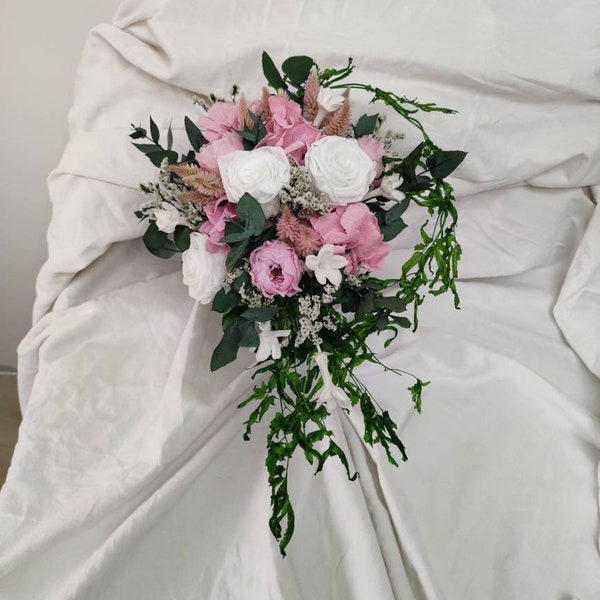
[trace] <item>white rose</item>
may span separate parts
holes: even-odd
[[[190,248],[182,253],[183,267],[183,283],[189,287],[189,295],[202,304],[209,304],[223,284],[227,271],[225,263],[227,253],[220,251],[213,254],[206,249],[206,242],[208,238],[205,234],[193,232],[190,237]]]
[[[290,166],[286,155],[281,147],[264,147],[248,151],[238,150],[218,158],[219,169],[227,197],[232,202],[237,203],[244,194],[248,193],[260,203],[267,218],[273,216],[278,212],[279,204],[277,196],[283,187],[290,182]]]
[[[177,208],[169,203],[163,202],[160,207],[154,210],[154,216],[156,220],[157,229],[166,233],[172,233],[175,229],[177,225],[185,224],[185,220],[181,216]]]
[[[367,193],[376,173],[374,164],[370,157],[361,149],[356,140],[337,136],[325,136],[315,142],[306,153],[305,164],[311,175],[315,186],[321,192],[327,195],[333,204],[341,205],[361,201]]]

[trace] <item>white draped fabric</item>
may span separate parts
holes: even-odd
[[[34,326],[20,347],[20,387],[24,418],[8,479],[0,495],[0,598],[4,600],[516,600],[597,600],[600,596],[598,470],[600,443],[600,219],[594,199],[600,197],[600,4],[595,0],[528,2],[488,0],[405,1],[381,0],[228,0],[125,0],[112,23],[92,30],[79,68],[67,150],[49,182],[54,212],[48,235],[49,257],[39,276]],[[387,362],[433,381],[425,391],[422,416],[413,411],[405,382],[367,365],[358,374],[396,421],[411,458],[397,469],[362,441],[360,413],[335,413],[331,424],[361,478],[349,483],[340,464],[332,460],[316,478],[302,457],[292,464],[290,484],[298,528],[284,560],[268,531],[269,495],[264,464],[266,425],[256,428],[251,442],[241,440],[248,409],[235,408],[250,390],[250,354],[212,375],[207,362],[219,336],[219,316],[191,301],[182,283],[178,258],[163,261],[148,254],[140,238],[144,228],[132,214],[141,200],[136,184],[153,178],[154,168],[127,140],[129,123],[146,123],[150,113],[164,130],[173,117],[178,148],[184,150],[183,115],[195,116],[192,93],[226,93],[234,81],[252,98],[262,86],[260,55],[266,49],[278,63],[291,54],[309,54],[322,66],[342,66],[351,54],[357,65],[355,79],[455,108],[459,115],[425,115],[424,122],[439,146],[470,152],[455,178],[464,256],[459,287],[463,308],[455,312],[449,298],[430,298],[423,307],[418,333],[405,332],[388,350],[373,340]],[[396,241],[385,272],[394,275],[416,238],[405,232]],[[418,140],[406,124],[391,118],[388,123],[408,133],[400,148],[410,149]],[[367,98],[354,93],[355,117],[366,110]],[[416,224],[420,214],[411,208],[409,219]]]

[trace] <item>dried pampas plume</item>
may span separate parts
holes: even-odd
[[[244,94],[243,93],[240,95],[239,106],[239,120],[240,128],[245,129],[252,130],[254,124],[253,123],[249,111],[247,102]]]
[[[188,164],[177,166],[171,166],[170,170],[182,179],[185,184],[192,188],[192,191],[182,193],[177,198],[182,201],[191,201],[199,203],[205,203],[216,200],[224,194],[224,190],[221,180],[213,174],[195,165]]]
[[[351,118],[350,107],[348,98],[349,90],[345,90],[344,94],[345,98],[344,102],[341,107],[337,109],[330,118],[323,130],[324,135],[331,136],[345,136],[351,123]]]
[[[269,103],[269,99],[270,95],[267,87],[262,87],[261,110],[262,108],[261,116],[264,123],[271,119],[272,114]]]
[[[317,96],[320,88],[318,74],[316,67],[313,67],[306,82],[304,91],[303,108],[303,115],[308,122],[313,122],[317,114],[318,110]]]

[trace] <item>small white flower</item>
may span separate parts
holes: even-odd
[[[404,193],[397,189],[403,183],[403,178],[397,173],[395,172],[390,175],[385,175],[382,179],[379,191],[383,196],[391,200],[402,201],[405,197]]]
[[[314,355],[314,359],[320,371],[323,382],[323,386],[320,393],[319,398],[321,402],[326,404],[327,408],[330,413],[339,407],[346,409],[351,408],[351,403],[346,393],[340,388],[333,384],[328,368],[328,364],[327,353],[319,351]]]
[[[329,88],[327,87],[321,87],[317,96],[317,104],[328,112],[334,112],[344,104],[345,98],[343,94],[343,90]]]
[[[162,202],[159,208],[157,208],[153,211],[156,221],[156,225],[159,230],[167,233],[171,233],[175,230],[176,226],[185,224],[185,221],[176,207],[167,202]]]
[[[219,169],[225,191],[230,202],[237,203],[246,192],[260,203],[267,218],[274,216],[278,212],[279,204],[277,196],[283,187],[290,182],[290,166],[287,156],[281,147],[267,146],[249,151],[237,150],[218,158]]]
[[[259,362],[263,361],[271,357],[278,360],[281,356],[281,344],[278,338],[287,338],[290,334],[290,330],[281,330],[271,331],[271,321],[258,323],[259,331],[259,346],[256,351],[256,360]]]
[[[342,205],[361,201],[367,193],[376,173],[374,163],[371,159],[360,147],[356,139],[346,138],[339,136],[324,136],[311,145],[305,157],[305,165],[311,175],[315,187],[321,192],[325,194],[334,205]]]
[[[226,263],[226,253],[222,251],[211,253],[205,248],[208,237],[204,234],[193,232],[190,237],[190,248],[182,253],[183,268],[183,283],[188,286],[190,296],[202,304],[209,304],[223,284],[227,272]]]
[[[305,260],[306,266],[309,270],[313,271],[318,282],[324,286],[327,280],[337,288],[342,283],[342,275],[341,271],[348,263],[347,259],[343,256],[334,254],[335,247],[331,244],[325,244],[319,251],[317,255],[308,255]]]

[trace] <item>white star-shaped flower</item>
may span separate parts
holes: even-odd
[[[256,358],[259,363],[271,357],[278,360],[281,356],[281,344],[278,338],[287,338],[290,334],[290,330],[271,330],[271,323],[269,320],[268,322],[258,323],[259,331],[259,345],[256,351]]]
[[[380,187],[378,191],[386,198],[400,202],[405,199],[405,194],[396,188],[401,186],[403,182],[403,178],[397,173],[395,172],[390,175],[385,175],[382,179]]]
[[[320,371],[323,382],[323,386],[320,393],[319,398],[321,402],[326,404],[328,410],[331,414],[337,407],[348,409],[352,406],[349,398],[345,392],[339,387],[333,384],[328,367],[327,352],[318,352],[314,355],[314,359]]]
[[[340,286],[342,279],[342,274],[340,269],[344,268],[348,263],[347,259],[343,256],[334,254],[335,247],[331,244],[325,244],[319,251],[317,255],[308,255],[305,260],[305,264],[309,270],[313,271],[317,280],[321,285],[325,285],[327,280],[336,287]]]

